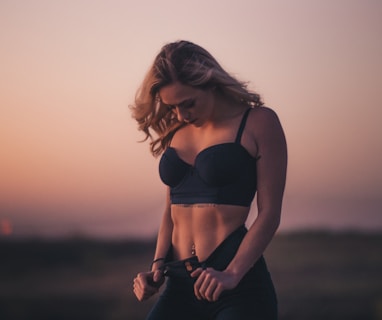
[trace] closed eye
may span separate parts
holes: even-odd
[[[190,99],[183,101],[177,105],[167,105],[167,108],[171,111],[172,111],[177,107],[182,109],[186,109],[186,110],[191,108],[195,106],[195,99]]]
[[[195,103],[195,99],[189,99],[191,100],[187,100],[179,104],[178,107],[185,109],[189,109],[193,107],[194,107]]]

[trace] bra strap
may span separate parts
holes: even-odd
[[[241,121],[240,126],[238,130],[237,135],[235,141],[235,143],[240,143],[241,141],[242,134],[244,130],[249,113],[252,108],[248,108],[245,112]]]

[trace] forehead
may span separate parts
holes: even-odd
[[[165,86],[159,90],[159,96],[161,100],[164,104],[175,105],[180,103],[188,99],[193,98],[196,96],[199,90],[193,87],[181,84],[178,82],[176,82]]]

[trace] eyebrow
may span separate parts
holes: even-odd
[[[174,104],[168,104],[164,103],[161,99],[161,102],[165,105],[169,107],[173,107],[172,108],[176,106],[181,107],[185,104],[186,104],[195,100],[195,98],[188,98],[178,103]]]

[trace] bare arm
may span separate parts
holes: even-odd
[[[142,272],[138,274],[134,280],[134,292],[138,300],[142,301],[147,299],[159,291],[159,287],[164,283],[164,277],[161,271],[157,269],[165,262],[161,259],[156,262],[152,264],[152,270],[148,272]],[[165,210],[162,219],[158,234],[155,254],[154,256],[154,260],[161,258],[165,258],[167,254],[171,244],[173,225],[171,218],[171,211],[169,195],[169,191],[168,190]]]
[[[253,130],[258,150],[257,173],[257,196],[258,216],[250,227],[236,255],[225,271],[232,273],[238,282],[261,256],[274,235],[279,225],[280,221],[283,194],[285,186],[287,163],[287,150],[285,138],[281,125],[277,116],[272,110],[264,108],[256,116],[256,125]]]
[[[191,275],[198,278],[194,287],[196,296],[200,299],[206,299],[210,301],[216,301],[223,290],[235,288],[244,276],[260,257],[273,237],[279,225],[281,212],[283,194],[285,186],[287,162],[287,150],[285,138],[282,128],[277,116],[272,110],[262,107],[255,111],[251,123],[247,123],[250,127],[253,139],[257,146],[257,153],[259,158],[257,162],[257,196],[258,216],[250,227],[239,248],[234,258],[227,267],[225,271],[221,272],[208,268],[205,271],[197,270]]]
[[[171,244],[173,227],[173,223],[171,217],[171,209],[170,204],[169,187],[167,190],[166,205],[159,230],[157,240],[156,249],[154,257],[154,261],[157,259],[165,258],[167,254]],[[163,261],[160,263],[155,263],[153,266],[153,270],[156,270],[159,265],[163,263]]]

